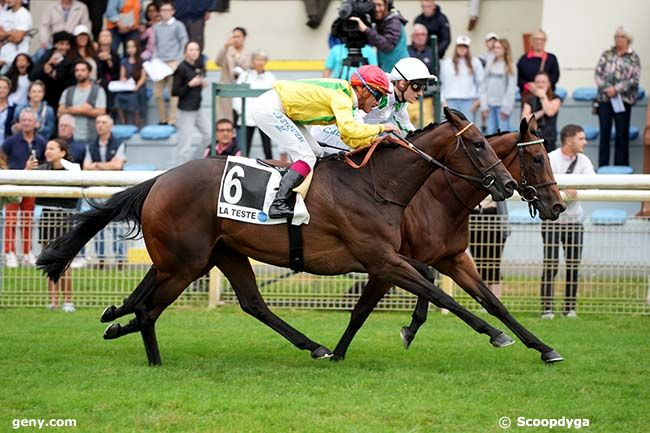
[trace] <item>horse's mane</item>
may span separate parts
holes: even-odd
[[[447,120],[440,122],[432,122],[422,128],[411,131],[408,133],[406,138],[408,139],[434,129],[443,124],[447,122]],[[457,116],[462,120],[468,121],[466,116],[462,112],[455,109],[449,109],[449,111]]]
[[[508,134],[514,131],[498,131],[498,132],[485,136],[485,138],[489,140],[489,139],[500,136]]]

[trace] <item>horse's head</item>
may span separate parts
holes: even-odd
[[[443,160],[450,168],[449,172],[470,181],[487,190],[495,200],[503,200],[513,195],[517,184],[479,130],[473,123],[468,121],[460,112],[444,107],[444,114],[451,127],[453,135],[450,139],[456,143],[452,146],[447,146]]]
[[[538,210],[541,220],[556,220],[567,207],[562,199],[554,177],[548,155],[543,144],[543,140],[536,136],[537,124],[536,118],[532,115],[530,120],[522,119],[520,124],[519,135],[516,145],[519,161],[518,191],[524,201],[528,202],[533,216],[534,210]],[[515,177],[517,170],[513,170]]]

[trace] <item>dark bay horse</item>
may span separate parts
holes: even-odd
[[[136,317],[125,326],[113,322],[105,331],[104,338],[111,339],[135,332],[141,332],[150,365],[161,364],[155,330],[156,320],[190,283],[217,266],[229,280],[243,310],[275,330],[300,349],[309,350],[314,358],[332,357],[332,353],[325,347],[311,340],[278,317],[268,308],[259,292],[249,258],[287,268],[289,260],[287,225],[255,225],[216,217],[217,205],[225,158],[192,161],[115,195],[104,204],[78,216],[74,228],[47,246],[39,257],[37,265],[56,281],[83,245],[111,221],[128,221],[141,231],[153,265],[135,290],[118,309],[113,306],[106,309],[100,320],[108,322],[134,312]],[[310,223],[303,227],[305,271],[313,274],[332,275],[354,272],[365,272],[377,279],[403,288],[439,306],[463,315],[470,313],[425,278],[412,266],[417,264],[397,252],[402,243],[400,230],[404,209],[435,168],[440,166],[484,186],[498,200],[513,195],[516,184],[478,129],[455,112],[445,109],[446,122],[428,127],[413,136],[414,150],[395,145],[380,147],[364,169],[355,170],[340,161],[326,160],[320,163],[315,173],[306,202],[311,215]]]
[[[527,347],[537,349],[545,362],[554,362],[563,360],[559,353],[543,343],[515,319],[482,280],[474,263],[466,251],[469,241],[469,223],[470,211],[486,197],[487,193],[460,179],[450,179],[441,171],[433,174],[414,197],[406,211],[402,223],[402,243],[400,253],[417,261],[433,267],[451,278],[490,313],[498,318],[522,340]],[[530,124],[523,118],[518,133],[501,134],[489,138],[489,142],[506,167],[519,184],[518,190],[523,198],[538,211],[542,219],[555,220],[565,208],[555,181],[543,142],[532,133],[538,128],[533,116]],[[391,287],[389,283],[371,276],[352,312],[349,324],[334,351],[334,359],[343,359],[354,336],[376,305]],[[460,317],[479,332],[488,335],[492,344],[498,348],[513,344],[513,340],[475,315]],[[417,331],[426,319],[428,308],[426,300],[419,298],[409,327],[402,328],[401,334],[405,347],[409,347]],[[425,267],[417,267],[432,282],[435,276]]]

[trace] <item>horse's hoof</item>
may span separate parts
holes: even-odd
[[[509,346],[515,343],[515,340],[510,337],[503,332],[498,335],[490,339],[490,343],[495,347],[500,348]]]
[[[112,321],[115,317],[115,311],[118,309],[114,306],[116,305],[111,305],[104,310],[101,316],[100,321],[102,323],[107,323]]]
[[[118,323],[115,323],[108,325],[104,332],[103,337],[106,340],[115,339],[119,337],[119,331],[121,327],[122,326]]]
[[[558,352],[554,350],[549,350],[551,351],[546,352],[541,355],[541,359],[546,363],[553,363],[563,361],[564,359]]]
[[[409,328],[407,327],[402,327],[400,331],[400,335],[405,349],[408,350],[414,338],[415,334],[411,332]]]
[[[332,358],[334,355],[330,350],[323,346],[320,346],[312,352],[311,355],[313,359],[318,360],[330,358]]]
[[[335,362],[340,362],[344,360],[345,359],[345,355],[337,355],[335,352],[332,357],[331,356],[330,361]]]

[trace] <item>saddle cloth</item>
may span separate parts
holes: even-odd
[[[220,185],[220,191],[217,209],[217,216],[238,221],[256,224],[286,224],[288,220],[284,218],[278,219],[272,219],[268,217],[268,210],[274,198],[282,176],[278,169],[260,164],[256,160],[244,157],[228,156]],[[308,224],[310,217],[303,198],[306,193],[299,185],[297,189],[296,201],[292,223],[294,225]],[[311,176],[302,182],[308,187]]]

